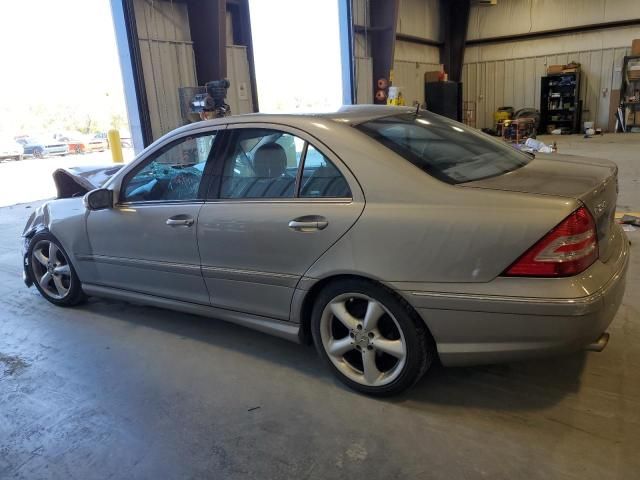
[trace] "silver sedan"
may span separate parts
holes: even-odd
[[[24,231],[24,274],[27,285],[33,285],[54,305],[76,305],[88,296],[108,297],[218,318],[303,343],[313,343],[336,376],[352,388],[373,395],[393,395],[414,384],[437,358],[446,366],[507,361],[585,349],[601,351],[609,340],[606,331],[622,300],[629,252],[627,238],[614,220],[617,192],[617,167],[609,162],[584,162],[572,157],[553,156],[533,158],[466,126],[429,113],[408,108],[361,106],[321,115],[250,115],[196,123],[175,130],[154,143],[122,169],[58,171],[55,176],[60,196],[31,214]]]

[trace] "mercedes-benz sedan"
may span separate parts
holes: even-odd
[[[602,350],[608,341],[607,328],[621,303],[629,254],[628,241],[614,219],[617,194],[617,167],[612,163],[556,155],[534,158],[468,127],[430,113],[407,108],[361,106],[321,115],[248,115],[190,124],[159,139],[125,167],[102,171],[56,172],[60,198],[34,211],[25,228],[25,280],[55,305],[75,305],[88,296],[110,297],[227,320],[296,341],[313,343],[338,378],[356,390],[375,395],[392,395],[414,384],[437,358],[446,366],[506,361],[580,350]]]

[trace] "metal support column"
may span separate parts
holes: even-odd
[[[391,71],[393,67],[396,32],[399,4],[399,0],[370,0],[370,25],[368,32],[371,37],[371,49],[374,89],[378,79],[383,78],[389,79]]]
[[[144,81],[136,23],[132,0],[111,0],[111,8],[123,82],[127,112],[132,140],[135,152],[139,152],[153,141],[147,98]]]
[[[449,80],[458,82],[462,80],[462,70],[467,32],[470,8],[470,0],[440,0],[441,24],[441,29],[443,40],[443,44],[440,50],[440,60],[449,76]]]
[[[349,105],[354,103],[356,98],[355,89],[355,74],[353,58],[354,58],[353,39],[353,27],[351,7],[351,0],[338,0],[338,10],[340,30],[340,44],[341,58],[342,80],[342,104]]]
[[[189,0],[187,4],[191,36],[194,51],[197,81],[199,85],[204,85],[210,81],[225,78],[227,74],[226,49],[226,0]]]

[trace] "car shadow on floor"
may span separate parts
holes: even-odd
[[[413,402],[503,410],[533,410],[546,408],[559,402],[567,395],[578,391],[587,353],[582,352],[573,355],[506,364],[471,367],[444,368],[437,362],[413,388],[399,396],[381,400],[392,403]],[[156,308],[103,299],[91,299],[83,308],[98,316],[154,329],[182,338],[186,338],[241,353],[293,369],[326,383],[327,388],[338,388],[351,391],[335,379],[311,346],[301,345],[223,321]]]
[[[580,388],[580,381],[586,360],[586,352],[578,352],[569,355],[502,364],[476,366],[472,367],[454,367],[446,368],[438,364],[433,366],[411,391],[399,401],[409,398],[413,401],[498,410],[531,410],[544,409],[557,403],[570,394],[577,393]]]

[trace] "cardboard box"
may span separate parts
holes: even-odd
[[[429,71],[424,73],[424,82],[426,83],[430,83],[439,81],[439,77],[441,74],[441,72],[435,71]]]
[[[632,42],[631,55],[640,55],[640,39],[634,39]]]
[[[429,71],[425,72],[424,77],[424,82],[427,83],[440,81],[439,80],[442,74],[444,74],[444,65],[440,63],[440,67],[439,70],[433,71]]]
[[[548,65],[547,68],[547,73],[552,75],[554,74],[558,74],[562,73],[563,69],[564,69],[564,65]]]

